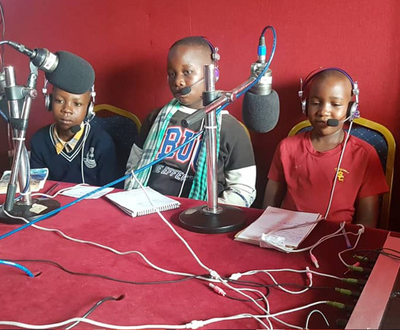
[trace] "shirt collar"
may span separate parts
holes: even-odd
[[[53,136],[55,143],[55,147],[57,154],[60,154],[64,149],[68,153],[72,152],[76,146],[78,142],[82,136],[84,129],[83,130],[84,126],[83,122],[80,126],[80,130],[72,137],[72,139],[66,142],[61,139],[56,129],[56,127],[54,124],[53,128]]]

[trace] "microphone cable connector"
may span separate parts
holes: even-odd
[[[243,275],[240,273],[236,273],[232,274],[229,278],[231,280],[237,280]]]
[[[313,276],[313,275],[308,266],[306,268],[306,274],[308,278],[310,281],[311,283]]]
[[[358,297],[360,296],[360,292],[356,291],[354,291],[346,289],[335,287],[335,291],[345,295],[351,296]]]
[[[353,266],[349,265],[348,267],[350,271],[360,272],[363,273],[370,274],[372,270],[371,268],[359,266]]]
[[[357,262],[353,264],[352,267],[359,267],[360,266],[360,262]],[[352,271],[349,267],[344,274],[345,276],[348,272]]]
[[[209,283],[209,287],[213,289],[213,291],[222,296],[226,296],[226,292],[224,290],[217,286],[212,283]]]
[[[211,279],[218,280],[222,279],[221,278],[221,277],[216,271],[212,270],[209,272],[209,273],[211,277]]]
[[[366,264],[372,266],[376,263],[376,258],[372,259],[369,258],[365,256],[362,256],[355,254],[354,253],[353,258],[357,260],[361,263]]]
[[[354,306],[334,301],[328,301],[325,303],[329,306],[344,310],[350,312],[352,312],[354,308]]]
[[[196,329],[204,327],[204,321],[194,320],[189,323],[185,324],[186,329]]]
[[[319,264],[317,259],[311,252],[310,254],[311,260],[314,264],[316,268],[319,268]]]
[[[258,53],[258,62],[261,63],[265,63],[266,61],[266,47],[265,38],[263,35],[259,38]]]
[[[362,279],[350,278],[342,278],[342,281],[346,283],[359,285],[363,285],[362,286],[366,284],[366,280]]]

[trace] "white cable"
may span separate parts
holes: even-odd
[[[129,330],[152,329],[157,329],[161,328],[166,329],[196,329],[200,327],[203,327],[209,324],[218,322],[248,318],[253,318],[268,328],[260,319],[266,318],[266,319],[289,313],[298,311],[321,304],[326,304],[328,301],[318,301],[306,305],[268,315],[239,314],[227,317],[213,318],[207,320],[201,321],[194,320],[184,325],[154,325],[128,326],[116,325],[104,323],[92,320],[88,318],[75,317],[61,322],[43,325],[36,325],[11,321],[0,321],[0,325],[12,326],[31,329],[50,329],[67,325],[74,322],[79,322],[86,323],[103,328],[116,329]]]
[[[144,189],[144,191],[151,204],[157,213],[174,233],[181,240],[198,263],[201,266],[209,272],[214,279],[219,280],[222,284],[253,301],[266,315],[261,316],[267,320],[271,328],[273,327],[268,318],[272,318],[281,323],[286,324],[285,322],[276,318],[276,316],[290,312],[291,311],[286,311],[271,315],[270,313],[261,306],[250,296],[246,295],[243,291],[251,291],[256,292],[261,295],[268,305],[268,300],[263,294],[263,293],[257,290],[243,289],[236,289],[225,281],[214,271],[204,265],[187,243],[176,231],[153,204]],[[137,251],[120,252],[114,249],[92,242],[84,241],[72,238],[57,229],[49,229],[33,225],[35,228],[48,231],[54,231],[66,238],[77,242],[94,245],[103,248],[105,248],[113,252],[118,254],[137,253],[152,267],[158,270],[171,274],[175,274],[185,276],[194,276],[190,274],[173,272],[163,269],[152,264],[144,255]],[[255,316],[251,314],[242,314],[234,317],[242,318],[246,315],[245,317],[251,317],[256,319],[264,325],[267,329],[269,327]],[[96,322],[88,319],[75,318],[76,321],[92,323],[90,322]],[[221,320],[219,321],[230,319],[228,318],[219,318],[217,319],[206,321],[207,324]],[[29,325],[28,327],[38,329],[43,329],[40,327]],[[128,329],[141,329],[144,327],[131,327]],[[183,328],[179,326],[174,326],[170,328],[178,329]],[[11,216],[11,217],[21,219],[28,221],[20,217]],[[118,326],[119,329],[125,329],[124,327]],[[169,326],[162,326],[168,330]],[[59,325],[52,325],[49,327],[55,327]],[[133,173],[133,177],[137,180],[136,176]],[[143,326],[146,328],[152,328],[148,326]],[[201,324],[205,324],[204,322],[200,322]],[[293,311],[299,310],[298,308]],[[99,326],[105,326],[103,324]]]
[[[191,166],[192,163],[196,157],[195,158],[196,149],[200,140],[201,136],[200,134],[195,140],[193,144],[192,154],[186,171],[183,182],[181,186],[180,191],[177,197],[181,197],[182,192],[185,184],[186,182],[187,175]],[[203,130],[204,123],[204,119],[202,119],[202,120],[199,131]]]
[[[300,294],[304,293],[309,290],[312,286],[313,282],[312,283],[312,279],[310,279],[310,283],[308,287],[307,287],[302,290],[298,291],[294,291],[286,289],[280,285],[278,283],[275,279],[269,272],[265,272],[277,286],[278,288],[287,293],[292,294]],[[306,273],[308,272],[310,271],[306,271]]]
[[[82,143],[81,161],[81,173],[82,183],[85,184],[84,167],[84,152],[86,140],[89,133],[90,127],[88,123],[86,122],[84,122],[84,135]]]
[[[250,300],[266,314],[269,314],[269,305],[268,301],[266,297],[261,291],[253,289],[241,288],[239,289],[234,287],[228,283],[228,282],[221,279],[221,283],[230,289],[240,294]],[[266,309],[263,307],[252,297],[241,291],[250,291],[257,292],[262,298],[266,303],[267,307],[267,309]]]
[[[36,225],[32,225],[34,228],[45,231],[50,231],[55,232],[59,234],[65,238],[75,242],[92,245],[108,250],[119,255],[123,255],[133,253],[137,254],[142,257],[145,262],[149,265],[155,269],[168,274],[183,276],[195,276],[195,274],[191,274],[172,271],[159,267],[150,262],[141,252],[137,251],[133,251],[121,252],[113,248],[99,244],[94,242],[81,240],[79,239],[73,238],[67,235],[60,230],[56,229],[47,228]],[[208,271],[211,275],[213,279],[208,279],[201,277],[201,280],[214,281],[222,283],[228,287],[249,299],[254,303],[264,312],[266,312],[264,308],[257,303],[251,296],[249,296],[226,283],[219,275],[219,274],[207,267],[202,263],[194,252],[190,247],[186,241],[181,237],[154,205],[149,198],[149,197],[143,186],[139,182],[146,196],[149,200],[151,204],[161,218],[175,234],[181,240],[198,263],[202,267]],[[6,215],[12,218],[20,219],[28,223],[28,220],[22,217],[14,216],[4,211]],[[133,176],[138,183],[137,178],[133,172]]]
[[[36,192],[31,194],[33,196],[43,196],[47,198],[52,199],[56,197],[60,194],[61,194],[66,191],[74,189],[77,187],[82,186],[89,186],[89,185],[85,183],[81,183],[73,186],[61,189],[58,191],[53,195],[49,195],[45,193]],[[24,221],[26,222],[27,220],[25,219]]]
[[[189,245],[185,240],[172,226],[165,218],[161,213],[157,207],[152,203],[151,198],[150,198],[141,182],[138,180],[133,170],[132,169],[131,175],[132,173],[132,176],[140,186],[142,190],[146,196],[151,205],[156,212],[164,222],[171,230],[182,242],[198,263],[201,267],[208,271],[211,275],[214,271],[209,268],[203,264],[195,253]]]
[[[315,309],[316,310],[311,311],[307,317],[305,329],[309,329],[309,326],[308,326],[310,318],[312,315],[312,314],[317,312],[318,313],[322,316],[328,326],[330,326],[330,325],[327,319],[323,313],[319,310]]]
[[[308,269],[297,270],[295,269],[286,268],[282,269],[277,269],[257,270],[253,270],[242,273],[236,273],[231,276],[232,278],[234,275],[236,280],[242,276],[248,276],[255,275],[259,273],[263,273],[270,272],[270,273],[277,272],[285,272],[283,271],[298,273],[305,273],[309,272],[313,274],[325,277],[341,280],[342,278],[332,275],[323,273]]]
[[[37,229],[45,231],[54,232],[58,233],[63,237],[69,240],[80,243],[85,244],[91,245],[110,251],[118,255],[138,254],[147,264],[155,269],[168,274],[183,276],[195,276],[195,274],[184,273],[167,270],[157,266],[150,262],[141,252],[137,251],[128,251],[122,252],[111,247],[106,246],[101,244],[89,241],[82,240],[71,237],[60,231],[62,230],[43,227],[33,224],[31,226]],[[5,214],[11,218],[18,219],[22,220],[28,223],[29,222],[26,218],[11,215],[7,211],[3,210]]]
[[[332,202],[335,189],[337,180],[338,174],[340,170],[341,163],[343,158],[345,149],[350,136],[350,132],[352,127],[353,121],[350,121],[349,130],[348,130],[346,138],[343,145],[343,148],[340,155],[339,160],[337,167],[337,168],[333,182],[333,185],[331,191],[330,197],[326,211],[324,218],[327,219],[327,217],[329,213]]]
[[[342,254],[349,251],[354,250],[357,246],[361,237],[362,234],[364,233],[365,229],[364,225],[360,224],[358,224],[356,225],[361,227],[358,231],[357,233],[348,232],[347,234],[356,235],[357,237],[355,244],[354,243],[353,247],[346,249],[338,253],[338,256],[341,262],[347,267],[352,266],[348,264],[347,264],[342,257]]]
[[[157,324],[134,326],[127,326],[110,324],[101,322],[95,321],[89,318],[85,318],[77,317],[66,320],[61,322],[50,324],[40,325],[36,325],[19,322],[9,321],[0,321],[0,325],[13,326],[30,329],[51,329],[56,328],[67,325],[74,322],[80,322],[89,324],[97,326],[101,328],[115,329],[130,330],[153,329],[197,329],[204,326],[204,325],[218,322],[248,318],[253,318],[264,326],[268,329],[265,323],[264,323],[259,319],[266,317],[262,315],[243,314],[239,314],[227,317],[214,318],[203,321],[194,320],[186,324],[182,325],[163,325]]]
[[[249,299],[258,307],[265,313],[268,313],[267,310],[263,307],[254,299],[250,296],[242,292],[231,285],[221,278],[221,277],[216,271],[212,270],[204,265],[189,245],[185,240],[172,226],[165,218],[157,208],[155,207],[143,186],[141,182],[137,178],[133,170],[132,172],[132,176],[140,186],[153,208],[164,222],[172,231],[183,243],[201,267],[202,267],[209,272],[212,278],[219,280],[222,284]]]
[[[311,307],[321,304],[325,304],[328,302],[326,301],[319,301],[312,303],[302,306],[287,310],[286,310],[269,315],[268,317],[275,317],[281,315],[290,313],[298,311]]]
[[[333,233],[324,236],[315,243],[307,247],[300,249],[292,249],[286,248],[282,246],[274,245],[278,250],[289,253],[298,253],[307,251],[314,248],[320,244],[324,241],[328,239],[333,237],[342,230],[342,225],[338,230]]]

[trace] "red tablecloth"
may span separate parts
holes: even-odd
[[[107,296],[125,296],[121,301],[106,301],[88,317],[97,321],[119,325],[182,325],[194,320],[203,320],[246,313],[263,314],[253,303],[232,300],[214,293],[204,281],[194,279],[168,284],[131,284],[112,281],[96,277],[70,274],[47,262],[18,261],[35,274],[41,272],[39,276],[31,278],[15,267],[0,265],[0,321],[16,321],[34,324],[49,324],[81,316],[97,302]],[[127,215],[104,198],[94,200],[84,200],[37,224],[44,227],[59,229],[73,238],[95,242],[122,251],[135,250],[143,254],[154,265],[173,271],[197,274],[206,273],[179,239],[156,214],[134,218]],[[25,260],[51,260],[74,272],[100,274],[127,281],[142,282],[176,280],[183,277],[163,273],[152,268],[137,254],[118,255],[101,248],[68,240],[55,233],[29,227],[0,240],[0,259]],[[311,262],[307,252],[287,254],[232,240],[235,233],[217,234],[201,234],[188,231],[179,227],[179,214],[184,210],[205,203],[186,199],[180,199],[181,208],[168,211],[163,213],[178,233],[182,235],[203,263],[223,276],[251,270],[288,268],[303,269],[308,266],[313,270],[317,270]],[[291,295],[271,287],[269,298],[271,314],[321,300],[330,300],[351,303],[352,299],[335,292],[334,286],[358,289],[329,278],[314,276],[314,286],[325,288],[311,289],[302,295]],[[314,250],[320,264],[319,272],[342,276],[346,269],[336,254],[347,247],[342,236],[325,242]],[[387,235],[387,231],[367,229],[360,242],[359,248],[370,249],[381,247]],[[252,318],[212,323],[205,328],[263,328]],[[302,245],[307,246],[315,242],[322,236],[338,229],[338,224],[323,222],[318,225]],[[281,283],[308,284],[305,275],[290,273],[275,273],[276,279]],[[346,318],[346,312],[324,305],[316,307],[326,314],[332,327],[336,327],[335,319]],[[307,315],[312,309],[280,316],[287,322],[304,327]],[[258,274],[240,279],[267,284],[273,283],[266,274]],[[263,212],[256,209],[243,209],[250,224]],[[328,327],[316,313],[311,320],[310,327]],[[0,236],[20,226],[0,224]],[[59,196],[57,200],[63,205],[73,201],[71,197]],[[344,255],[347,262],[354,263],[350,252]],[[75,328],[93,328],[94,326],[81,323]],[[229,295],[240,297],[236,293],[226,290]],[[348,226],[349,230],[356,231],[356,227]],[[44,191],[54,183],[48,182]],[[273,322],[275,327],[285,327]],[[360,275],[351,273],[351,277]]]

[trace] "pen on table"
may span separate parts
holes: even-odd
[[[51,192],[60,185],[60,182],[59,182],[55,184],[48,189],[45,193],[46,195],[50,195]]]

